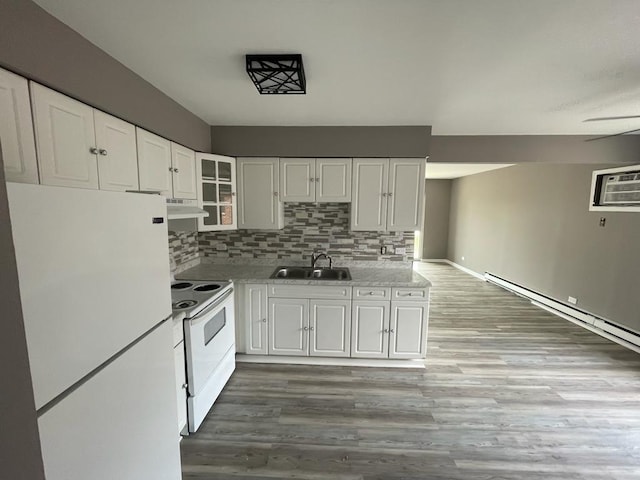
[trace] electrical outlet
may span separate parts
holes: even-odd
[[[380,251],[381,254],[384,255],[387,253],[387,247],[385,246],[381,246]]]
[[[600,227],[605,227],[606,223],[606,217],[600,217],[599,224]]]
[[[575,305],[577,304],[577,298],[570,296],[568,298],[568,303]]]
[[[395,254],[404,255],[406,254],[406,248],[404,247],[398,247],[396,248],[395,249]]]

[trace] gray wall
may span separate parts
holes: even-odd
[[[0,0],[0,66],[37,81],[77,99],[172,140],[197,150],[209,152],[210,146],[210,126],[100,49],[29,0]]]
[[[430,145],[429,162],[440,163],[548,163],[607,164],[640,163],[640,135],[628,135],[591,142],[584,142],[590,136],[548,135],[499,135],[497,136],[432,136]]]
[[[212,151],[221,154],[233,156],[321,157],[406,157],[423,158],[428,156],[431,126],[333,126],[299,127],[237,126],[211,126]]]
[[[640,213],[588,212],[591,172],[602,165],[529,164],[510,167],[454,180],[451,195],[451,211],[448,258],[477,272],[489,272],[563,302],[570,296],[578,298],[578,307],[640,332],[640,297],[639,293],[640,257]],[[606,217],[606,228],[599,227],[599,217]]]
[[[0,386],[0,476],[7,479],[18,480],[35,480],[44,479],[44,474],[38,434],[35,405],[33,395],[19,291],[18,280],[8,207],[3,163],[0,153]]]
[[[443,259],[447,258],[449,231],[450,199],[451,195],[452,180],[440,179],[427,179],[425,189],[425,217],[423,229],[422,246],[422,259]]]

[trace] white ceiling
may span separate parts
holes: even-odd
[[[452,179],[484,172],[509,167],[514,164],[487,164],[451,163],[431,163],[427,162],[426,167],[426,179]]]
[[[591,117],[640,114],[640,0],[161,0],[36,0],[37,3],[210,124],[217,125],[432,125],[435,135],[470,134],[556,134],[611,133],[640,127],[640,119],[584,124],[582,120]],[[308,95],[259,96],[244,70],[244,55],[248,53],[302,53],[308,82]]]

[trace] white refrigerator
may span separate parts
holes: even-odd
[[[168,318],[171,314],[167,229],[165,200],[160,196],[8,183],[7,187],[28,350],[46,478],[50,480],[176,480],[181,478],[172,332]]]

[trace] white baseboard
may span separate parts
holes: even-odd
[[[458,264],[454,262],[447,259],[445,259],[444,263],[447,263],[452,266],[462,271],[483,281],[487,281],[486,280],[485,276],[468,268]]]
[[[495,276],[489,273],[485,273],[486,280],[514,293],[530,300],[532,304],[597,334],[636,352],[640,353],[640,335],[636,335],[616,326],[614,322],[596,316],[590,313],[569,306],[563,303]]]
[[[236,354],[236,362],[241,363],[285,364],[312,365],[337,366],[360,367],[372,367],[425,369],[425,359],[401,359],[397,360],[389,359],[369,359],[351,358],[329,357],[311,357],[258,355]]]

